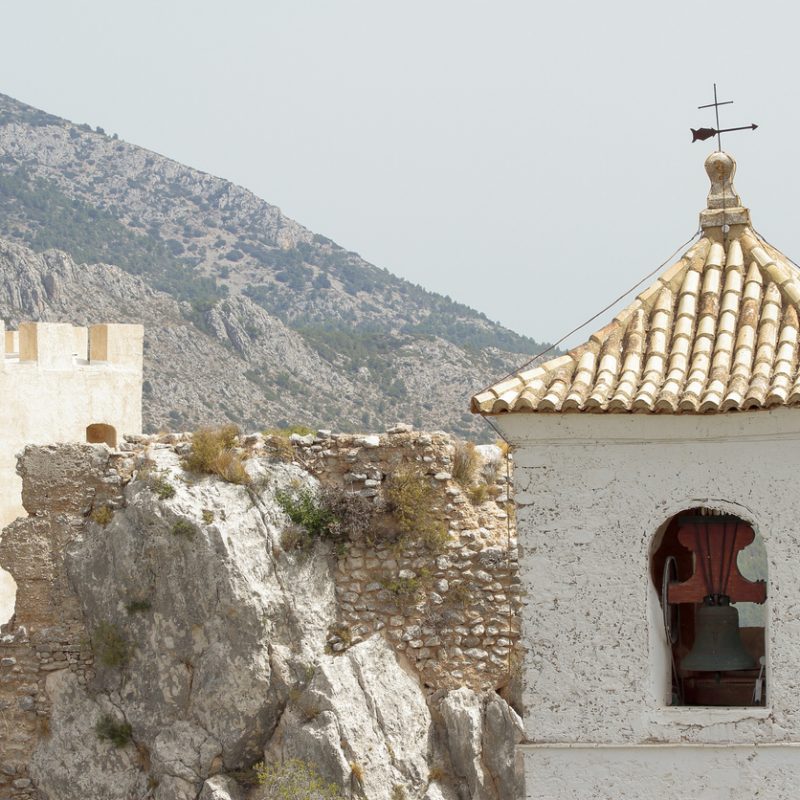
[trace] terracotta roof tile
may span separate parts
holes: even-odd
[[[800,404],[800,378],[799,363],[800,271],[752,230],[747,209],[743,209],[732,185],[735,163],[729,155],[717,152],[707,159],[706,169],[713,182],[707,209],[701,215],[702,237],[610,323],[592,335],[587,343],[540,366],[520,371],[472,398],[472,408],[475,413],[494,414],[509,412],[592,412],[711,413]]]

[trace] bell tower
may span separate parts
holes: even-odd
[[[528,365],[472,397],[472,410],[487,417],[513,447],[521,573],[528,600],[523,618],[525,742],[521,744],[529,800],[594,800],[598,798],[647,798],[651,800],[790,800],[800,784],[800,595],[796,561],[800,546],[798,475],[800,471],[800,269],[757,234],[733,183],[736,165],[729,153],[715,152],[705,162],[711,185],[698,232],[678,260],[582,346],[540,365]]]

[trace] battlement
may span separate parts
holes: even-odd
[[[0,528],[23,512],[20,502],[20,481],[15,471],[15,454],[27,445],[60,442],[104,443],[114,448],[121,435],[141,432],[141,396],[143,361],[143,329],[142,325],[104,324],[81,327],[61,323],[39,322],[21,322],[18,330],[8,330],[0,319],[0,395],[3,399],[4,412],[0,422]]]
[[[6,330],[4,322],[0,319],[0,341],[3,345],[3,358],[0,362],[0,370],[12,364],[26,365],[37,364],[39,368],[51,370],[68,370],[77,365],[111,365],[138,370],[142,369],[143,329],[142,325],[114,324],[99,324],[88,327],[78,327],[62,323],[29,322],[21,323],[18,331]]]

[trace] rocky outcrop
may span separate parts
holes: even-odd
[[[188,443],[174,436],[171,442],[147,438],[113,454],[103,445],[28,448],[20,464],[29,516],[7,527],[0,543],[0,564],[9,568],[19,583],[17,614],[0,639],[0,702],[16,732],[0,740],[0,797],[30,800],[255,800],[263,795],[251,783],[254,763],[305,762],[348,797],[376,800],[509,800],[518,789],[512,751],[519,731],[517,716],[495,692],[424,687],[417,667],[379,630],[335,654],[330,647],[330,629],[339,617],[335,550],[323,540],[302,551],[285,548],[286,516],[275,496],[280,491],[318,491],[318,480],[297,463],[282,463],[255,448],[246,463],[253,480],[248,487],[186,472],[180,462]],[[363,444],[373,451],[382,446],[382,436]]]
[[[427,787],[429,770],[428,760],[433,746],[431,716],[417,680],[402,669],[392,650],[379,635],[353,647],[342,657],[329,656],[321,659],[308,686],[286,710],[265,754],[266,761],[282,761],[293,758],[307,760],[316,765],[322,776],[341,786],[353,786],[372,800],[390,800],[397,795],[395,787],[401,787],[410,797],[417,796]]]
[[[460,796],[478,800],[489,800],[493,798],[520,797],[522,788],[514,753],[515,745],[523,739],[522,721],[506,702],[496,695],[482,696],[466,687],[448,692],[438,706],[444,722],[448,750]]]

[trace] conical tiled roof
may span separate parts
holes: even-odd
[[[516,373],[472,398],[472,411],[486,415],[514,412],[597,412],[708,413],[800,405],[800,372],[798,368],[798,317],[800,313],[800,271],[752,230],[747,209],[743,208],[731,185],[736,163],[727,153],[715,152],[705,162],[712,183],[707,209],[700,214],[702,237],[630,305],[580,347],[541,365]]]

